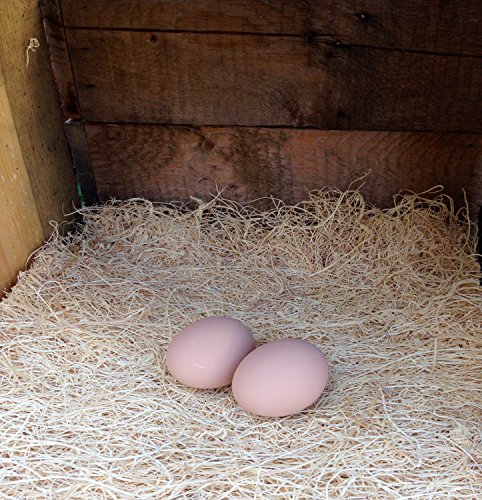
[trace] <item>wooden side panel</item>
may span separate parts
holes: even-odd
[[[65,137],[57,96],[51,75],[46,43],[43,32],[40,14],[36,0],[0,1],[0,66],[3,71],[0,93],[0,294],[13,283],[19,270],[23,268],[30,253],[46,239],[51,231],[50,221],[65,219],[64,213],[70,212],[76,199],[75,181],[71,158]],[[35,51],[29,51],[29,64],[26,66],[26,49],[31,38],[36,38],[41,46]]]
[[[286,126],[352,130],[444,130],[473,131],[482,129],[481,114],[482,63],[476,58],[396,52],[376,49],[338,46],[333,40],[317,38],[309,43],[293,38],[244,35],[219,35],[79,30],[68,30],[68,38],[82,111],[87,120],[113,122],[141,122],[204,125]]]
[[[83,198],[83,202],[87,205],[91,205],[96,204],[98,200],[97,195],[96,181],[92,171],[90,156],[86,139],[84,123],[80,121],[68,120],[65,124],[65,128],[75,166],[77,179]]]
[[[459,206],[463,204],[462,188],[466,188],[474,218],[478,208],[482,203],[482,135],[472,134],[383,132],[360,132],[235,128],[117,125],[99,125],[89,124],[86,129],[100,200],[106,200],[110,197],[123,198],[143,196],[156,201],[189,200],[190,196],[205,197],[219,189],[228,197],[244,202],[260,197],[272,195],[288,202],[296,202],[306,198],[306,191],[328,186],[346,189],[352,181],[369,172],[363,191],[370,202],[384,206],[391,206],[393,194],[403,189],[419,192],[439,184],[445,185],[448,194],[454,196]]]
[[[81,115],[70,59],[61,10],[59,0],[41,0],[40,4],[45,34],[47,40],[52,72],[60,99],[62,116],[65,121],[69,119],[76,120],[80,119]]]
[[[62,0],[62,4],[66,26],[136,29],[288,34],[307,36],[311,33],[326,34],[338,37],[342,43],[367,45],[379,47],[480,55],[482,51],[482,3],[478,0],[451,1],[439,0],[303,0],[283,0],[271,1],[249,0],[200,0],[196,2],[181,0]]]
[[[73,202],[76,198],[75,180],[71,157],[66,140],[56,91],[52,80],[46,40],[43,35],[43,28],[37,0],[0,0],[0,63],[3,68],[6,88],[22,152],[35,200],[44,236],[49,236],[51,229],[49,220],[64,220],[64,213],[71,211]],[[30,39],[36,37],[41,46],[34,52],[29,52],[29,65],[26,67],[26,49]]]
[[[18,137],[5,86],[5,82],[1,66],[0,67],[0,207],[0,295],[12,285],[19,270],[23,268],[29,254],[43,242],[43,233],[29,179],[28,173],[24,161]]]

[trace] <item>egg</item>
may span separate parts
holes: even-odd
[[[245,356],[255,348],[255,341],[250,330],[241,321],[226,317],[211,317],[202,319],[191,324],[178,333],[171,342],[166,352],[166,365],[169,372],[177,381],[190,387],[207,389],[218,388],[231,384],[233,375],[238,365]]]
[[[280,417],[297,413],[313,404],[321,395],[328,381],[329,370],[327,360],[321,351],[314,345],[306,340],[298,339],[280,339],[260,346],[245,357],[239,365],[233,377],[232,386],[233,395],[238,404],[245,410],[256,415],[268,417]]]

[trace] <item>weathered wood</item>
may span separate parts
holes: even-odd
[[[37,0],[19,0],[14,2],[2,1],[0,21],[0,62],[3,68],[7,91],[31,185],[45,237],[49,235],[52,229],[49,221],[65,219],[64,213],[72,211],[72,204],[76,197],[74,174],[70,153],[63,129],[62,117],[59,109],[58,98],[52,79],[46,41],[44,36],[40,13]],[[28,68],[26,64],[26,48],[31,37],[36,37],[40,43],[40,47],[34,52],[30,52]]]
[[[28,255],[43,242],[43,233],[18,137],[16,128],[5,86],[5,82],[1,66],[0,67],[0,209],[0,295],[12,285],[19,270],[23,268]]]
[[[478,236],[477,249],[478,259],[479,265],[482,271],[482,208],[479,208],[478,221]],[[479,282],[482,287],[482,276],[479,281]]]
[[[328,34],[338,37],[343,43],[359,44],[380,47],[482,55],[482,2],[478,0],[451,1],[439,0],[363,0],[280,0],[276,1],[238,0],[223,1],[215,0],[185,1],[171,0],[70,0],[61,0],[66,26],[163,30],[175,30],[287,34],[307,36],[311,33]]]
[[[315,127],[323,129],[390,130],[447,130],[470,131],[482,129],[481,112],[482,65],[478,58],[395,52],[376,49],[337,46],[330,38],[316,39],[306,43],[294,38],[245,35],[220,35],[98,31],[94,30],[68,30],[68,38],[83,116],[90,121],[167,123],[172,124]]]
[[[447,193],[454,197],[458,206],[463,204],[462,188],[466,189],[473,217],[482,203],[482,134],[383,132],[356,132],[253,128],[235,128],[121,125],[87,124],[86,131],[100,199],[105,200],[110,197],[123,198],[142,196],[156,201],[189,200],[190,196],[205,197],[219,189],[229,198],[244,202],[260,197],[272,195],[288,202],[296,202],[306,198],[306,192],[326,185],[346,189],[351,182],[369,172],[363,191],[370,202],[383,206],[391,205],[392,195],[403,189],[420,192],[439,184],[444,185]]]
[[[70,59],[59,0],[41,0],[40,3],[46,39],[47,40],[50,57],[52,72],[60,99],[62,113],[64,120],[73,119],[75,120],[80,118],[80,110]]]
[[[71,211],[73,202],[76,198],[74,174],[70,154],[65,137],[57,96],[52,80],[47,51],[37,0],[0,1],[0,65],[3,70],[4,81],[2,85],[3,101],[0,117],[0,125],[5,128],[0,136],[2,141],[8,148],[1,147],[2,153],[7,155],[0,165],[0,173],[3,177],[0,187],[0,208],[2,253],[0,291],[13,281],[29,255],[51,232],[50,220],[63,220],[66,213]],[[38,38],[40,46],[35,52],[29,52],[29,65],[26,67],[26,49],[32,37]],[[10,264],[4,266],[6,258]]]
[[[85,133],[85,127],[83,123],[79,121],[67,120],[65,124],[65,129],[72,155],[76,172],[76,177],[79,184],[82,195],[83,201],[86,205],[92,205],[98,202],[96,183],[93,173]]]

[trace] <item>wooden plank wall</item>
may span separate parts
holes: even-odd
[[[115,197],[145,196],[154,200],[187,200],[190,195],[205,196],[217,189],[242,202],[270,194],[294,203],[306,196],[306,190],[328,185],[344,189],[357,177],[371,171],[363,190],[369,201],[383,206],[391,204],[392,195],[401,189],[422,190],[441,183],[460,205],[465,187],[474,217],[482,201],[482,29],[482,3],[478,0],[460,2],[407,0],[281,0],[275,1],[245,0],[220,1],[132,0],[50,0],[54,14],[47,14],[47,25],[59,26],[55,41],[59,88],[64,104],[64,114],[85,123],[86,142],[100,200]]]
[[[214,193],[217,185],[227,197],[241,201],[265,196],[273,192],[284,200],[301,200],[307,197],[307,191],[327,185],[347,189],[351,181],[371,171],[365,182],[365,191],[376,194],[376,203],[387,206],[392,203],[392,195],[402,187],[409,190],[422,191],[433,187],[435,179],[455,195],[458,206],[464,202],[460,186],[482,186],[482,172],[474,167],[481,162],[482,135],[470,133],[382,132],[360,131],[353,132],[239,127],[198,127],[90,124],[87,129],[90,151],[96,167],[96,179],[100,197],[104,200],[110,196],[122,199],[137,193],[150,199],[189,199],[190,194],[201,198],[210,190]]]
[[[52,229],[50,220],[62,221],[66,213],[71,211],[76,197],[75,181],[71,158],[64,132],[56,93],[51,74],[46,40],[43,35],[40,12],[36,0],[0,0],[0,233],[0,296],[14,283],[19,270],[23,269],[30,254],[49,236]],[[34,52],[30,52],[29,65],[26,67],[26,48],[31,38],[37,38],[41,46]]]

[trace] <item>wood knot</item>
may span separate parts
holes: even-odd
[[[212,140],[208,139],[204,139],[201,144],[201,149],[206,152],[211,151],[214,147],[214,143]]]

